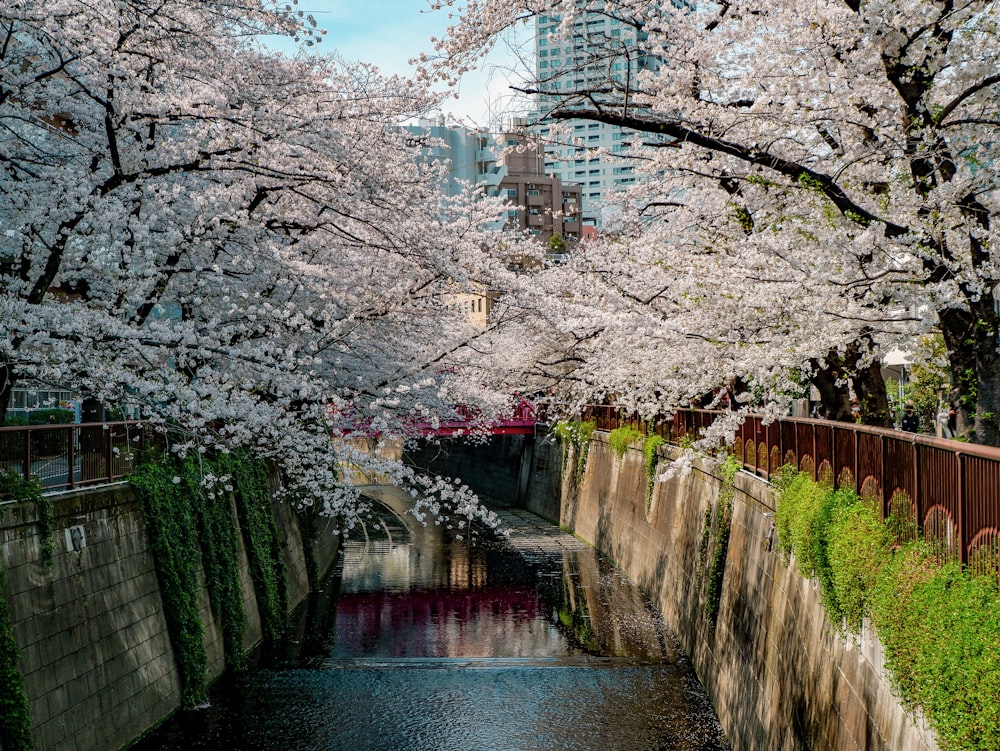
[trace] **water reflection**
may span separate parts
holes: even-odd
[[[345,547],[335,609],[323,613],[316,603],[285,666],[231,677],[217,687],[210,710],[181,714],[140,749],[329,749],[526,750],[563,749],[718,751],[727,747],[707,699],[660,619],[624,577],[577,540],[510,510],[504,517],[516,530],[511,543],[481,541],[471,545],[440,524],[419,525],[403,513],[405,499],[389,489],[371,490],[386,505],[379,522]]]

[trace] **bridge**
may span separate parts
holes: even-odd
[[[453,409],[454,415],[451,419],[437,420],[415,418],[402,421],[401,430],[406,436],[421,437],[457,437],[467,435],[534,435],[536,422],[536,407],[526,399],[521,399],[515,406],[510,416],[499,420],[485,422],[479,412],[464,405],[459,405]],[[383,431],[374,427],[371,420],[340,411],[334,410],[330,416],[333,434],[338,437],[367,436],[381,436]]]

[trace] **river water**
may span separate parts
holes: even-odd
[[[299,620],[284,652],[264,666],[222,679],[212,690],[211,707],[180,713],[133,749],[203,749],[215,751],[557,751],[722,751],[728,747],[709,701],[672,635],[630,582],[584,543],[520,510],[500,510],[510,540],[458,539],[458,530],[431,523],[424,527],[404,512],[404,498],[390,488],[371,489],[385,505],[378,521],[346,543],[336,574]]]

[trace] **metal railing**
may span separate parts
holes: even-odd
[[[37,478],[46,492],[71,489],[116,481],[128,476],[131,472],[139,453],[146,445],[146,429],[141,422],[111,422],[107,423],[0,427],[0,470],[21,475],[26,479]]]
[[[791,465],[819,482],[850,489],[879,508],[884,519],[892,519],[898,537],[914,537],[919,532],[936,547],[943,558],[960,561],[977,571],[996,573],[1000,564],[1000,449],[921,435],[842,422],[808,419],[785,418],[766,424],[761,416],[748,416],[737,432],[732,448],[745,470],[767,480],[784,465]],[[602,431],[628,425],[648,433],[655,433],[675,443],[708,427],[720,412],[701,410],[681,410],[670,419],[644,421],[607,406],[590,407],[586,414]]]

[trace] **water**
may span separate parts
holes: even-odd
[[[410,750],[419,751],[653,751],[721,751],[728,747],[706,696],[669,630],[628,581],[583,543],[516,510],[503,512],[505,523],[515,531],[509,542],[455,540],[456,531],[432,524],[421,526],[403,512],[403,501],[393,490],[372,491],[386,503],[378,527],[345,545],[340,576],[332,578],[332,597],[315,599],[276,666],[226,678],[213,689],[211,708],[180,713],[134,749],[196,749],[256,751]]]

